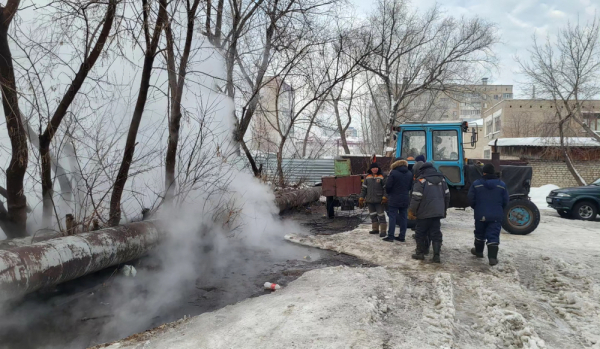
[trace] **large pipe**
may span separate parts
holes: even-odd
[[[161,241],[165,234],[153,221],[143,221],[76,235],[51,239],[26,245],[15,244],[13,248],[0,249],[0,301],[17,297],[38,290],[56,285],[113,266],[137,259],[145,255]],[[320,186],[281,194],[276,199],[276,204],[280,211],[310,203],[319,199],[321,192]]]
[[[142,257],[158,244],[163,235],[159,228],[151,222],[138,222],[82,234],[54,239],[8,250],[0,250],[0,300],[11,298],[64,282],[116,265]]]
[[[312,187],[306,189],[296,190],[281,194],[276,197],[276,204],[280,211],[281,212],[296,207],[302,206],[315,201],[319,200],[321,193],[321,187]]]

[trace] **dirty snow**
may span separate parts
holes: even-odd
[[[561,188],[553,184],[548,184],[540,187],[535,187],[531,188],[529,196],[530,196],[531,201],[535,203],[539,210],[549,210],[553,209],[547,206],[546,198],[552,190]]]
[[[471,211],[451,210],[443,224],[444,240],[441,265],[411,260],[410,255],[416,246],[411,238],[405,243],[387,243],[369,234],[367,225],[341,234],[317,236],[287,235],[287,239],[296,243],[353,255],[382,266],[374,268],[336,267],[310,271],[280,290],[271,294],[247,300],[220,310],[159,328],[113,344],[107,348],[260,348],[264,347],[295,348],[524,348],[532,349],[555,348],[585,348],[600,349],[600,270],[596,267],[600,259],[600,222],[587,222],[561,219],[554,211],[543,211],[540,225],[534,233],[523,237],[502,233],[499,258],[500,264],[492,268],[485,259],[477,259],[469,253],[473,238]]]

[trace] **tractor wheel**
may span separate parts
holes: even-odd
[[[504,211],[505,216],[502,225],[505,231],[511,234],[520,235],[526,235],[534,231],[537,227],[540,221],[540,213],[536,205],[532,202],[526,199],[516,199],[510,201]]]
[[[331,219],[335,218],[334,217],[334,197],[332,196],[327,196],[326,199],[326,203],[327,217]]]

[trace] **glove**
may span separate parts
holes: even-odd
[[[361,197],[360,199],[359,197],[359,208],[363,208],[365,204],[365,199]]]
[[[416,220],[416,217],[412,211],[413,210],[409,210],[408,213],[408,219],[411,220]]]
[[[386,205],[388,201],[387,197],[384,196],[382,199],[381,203],[382,205]]]

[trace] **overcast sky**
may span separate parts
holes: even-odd
[[[446,13],[457,17],[462,15],[471,16],[476,14],[498,25],[502,43],[496,46],[495,50],[499,60],[499,69],[490,76],[490,83],[501,84],[512,84],[515,88],[515,98],[530,98],[520,88],[519,83],[524,80],[518,76],[518,67],[514,59],[515,55],[524,58],[528,57],[527,50],[532,43],[532,36],[534,32],[544,37],[548,34],[554,35],[559,27],[566,25],[568,21],[575,22],[579,18],[582,23],[593,18],[596,11],[600,16],[600,0],[454,0],[439,1]],[[376,0],[350,0],[356,5],[358,13],[369,13],[375,6]],[[412,1],[412,5],[424,10],[436,4],[436,0]]]

